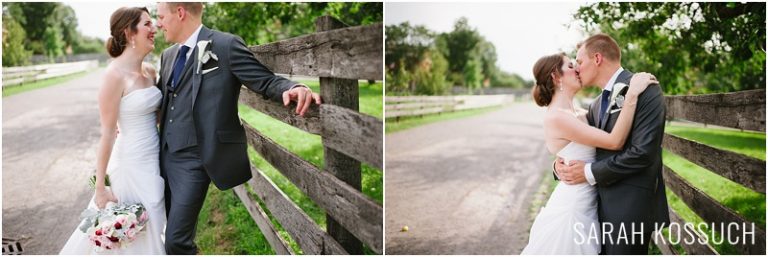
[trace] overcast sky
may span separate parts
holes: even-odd
[[[398,24],[405,21],[409,21],[411,25],[424,25],[432,31],[443,32],[452,31],[454,22],[462,16],[467,17],[469,25],[477,29],[481,35],[494,44],[498,57],[497,65],[504,71],[516,73],[526,79],[532,79],[532,66],[539,57],[563,51],[567,52],[573,49],[577,43],[586,36],[576,25],[569,29],[565,26],[573,21],[573,15],[584,2],[554,2],[532,3],[522,2],[504,3],[394,3],[386,2],[385,7],[385,23],[389,25]]]
[[[117,1],[101,1],[97,2],[93,1],[73,1],[64,1],[63,3],[72,7],[78,20],[78,29],[83,35],[100,38],[106,41],[110,37],[109,24],[109,20],[112,13],[121,7],[148,7],[151,5],[155,5],[157,1],[134,2],[126,1],[119,2]]]

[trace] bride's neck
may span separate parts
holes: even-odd
[[[573,99],[576,92],[572,92],[572,91],[565,89],[567,90],[557,91],[556,92],[553,97],[551,102],[550,107],[562,108],[563,109],[572,110],[573,108]]]
[[[137,72],[141,73],[142,69],[143,56],[133,52],[127,50],[121,55],[117,57],[114,61],[118,66],[122,70],[128,72]]]

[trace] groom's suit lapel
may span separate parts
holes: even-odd
[[[614,86],[618,83],[624,83],[628,85],[630,80],[632,76],[632,73],[626,70],[623,70],[616,79],[611,87],[612,87],[611,96],[613,96],[613,90],[616,90]],[[600,126],[599,128],[605,131],[606,129],[607,121],[610,120],[610,116],[611,102],[612,99],[609,99],[609,104],[607,108],[607,110],[603,110],[603,111],[607,111],[609,113],[606,113],[603,120],[600,120]],[[618,113],[613,114],[617,115],[621,112],[616,112]]]
[[[592,123],[589,125],[596,127],[596,128],[600,128],[599,111],[599,105],[601,98],[599,94],[592,102],[590,106],[590,110],[588,114],[592,115],[591,119]]]
[[[177,44],[166,50],[167,54],[165,62],[161,68],[161,81],[160,81],[163,94],[163,99],[165,99],[167,99],[169,91],[169,85],[168,84],[171,79],[174,62],[178,54],[179,45]],[[167,101],[164,100],[162,104],[160,116],[160,120],[164,119],[165,110]]]
[[[599,128],[605,131],[606,129],[607,120],[609,120],[609,115],[611,114],[607,111],[611,109],[611,100],[609,97],[608,102],[607,110],[600,110],[600,112],[607,112],[609,113],[605,113],[602,120],[599,120],[600,124]],[[612,84],[612,91],[614,86]],[[598,113],[598,118],[600,114],[601,113]],[[612,92],[611,90],[611,96],[612,94],[613,90]]]
[[[192,95],[192,108],[194,109],[195,104],[196,100],[202,81],[202,73],[198,74],[196,73],[197,59],[197,54],[194,56],[195,62],[193,62],[194,65],[189,66],[193,66],[192,83],[193,88]],[[198,36],[197,41],[206,40],[211,40],[213,34],[211,30],[204,26],[203,26]],[[209,48],[212,48],[212,44],[215,43],[211,41]],[[199,49],[198,51],[205,51],[205,49]]]

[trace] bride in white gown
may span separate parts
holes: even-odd
[[[595,155],[595,147],[617,150],[623,147],[632,123],[638,97],[650,84],[657,83],[652,75],[645,73],[635,74],[629,85],[618,120],[611,133],[589,126],[583,110],[576,110],[573,106],[573,97],[582,87],[577,73],[571,60],[563,53],[543,57],[538,60],[533,69],[536,82],[532,95],[539,106],[549,106],[544,118],[545,141],[549,151],[564,159],[566,163],[572,160],[580,160],[593,163]],[[521,254],[599,254],[601,245],[600,238],[600,229],[597,210],[597,193],[595,187],[586,183],[571,185],[559,182],[546,204],[537,216],[531,228],[529,242]]]
[[[122,8],[114,12],[110,20],[112,35],[107,44],[108,52],[114,59],[107,68],[105,76],[99,92],[99,104],[101,127],[101,136],[97,158],[96,185],[95,194],[87,208],[104,208],[108,202],[124,203],[129,204],[140,203],[144,205],[149,217],[148,223],[136,238],[126,248],[108,250],[100,254],[166,254],[162,236],[166,220],[164,200],[164,182],[160,175],[159,166],[159,146],[156,113],[162,97],[160,90],[155,86],[155,71],[150,65],[141,63],[145,56],[154,49],[154,35],[156,31],[146,8]],[[76,228],[59,254],[95,254],[93,244],[85,233]],[[105,174],[109,174],[110,188],[105,187]]]

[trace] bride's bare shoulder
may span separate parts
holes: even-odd
[[[566,119],[572,119],[573,115],[572,114],[558,109],[552,108],[548,110],[547,111],[544,116],[544,123],[547,124],[552,124],[552,125],[560,123]]]
[[[117,68],[111,64],[106,67],[100,88],[103,90],[114,91],[118,91],[122,93],[123,89],[126,87],[126,80],[124,74]]]
[[[153,79],[154,80],[157,76],[157,71],[153,64],[147,62],[143,62],[142,65],[142,72],[147,76]]]
[[[115,84],[122,83],[124,80],[124,74],[117,68],[112,64],[111,64],[106,67],[103,81],[106,82],[103,84]]]

